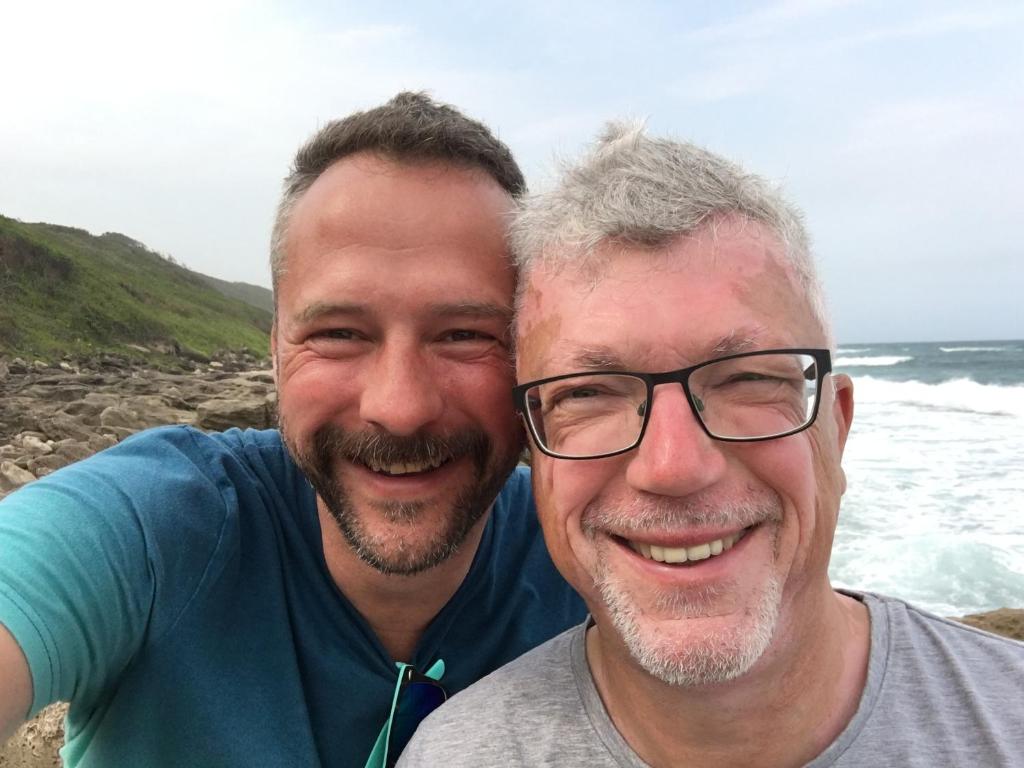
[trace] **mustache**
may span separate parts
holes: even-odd
[[[643,532],[670,530],[676,531],[691,528],[746,528],[759,523],[781,521],[783,515],[782,502],[776,494],[756,498],[731,500],[714,500],[707,498],[681,499],[647,495],[637,495],[625,502],[609,502],[600,498],[588,505],[581,518],[581,526],[585,534],[592,535],[599,531],[612,531],[620,535]]]
[[[490,439],[479,429],[466,429],[446,435],[421,434],[404,436],[394,435],[382,430],[345,431],[332,425],[324,425],[314,433],[313,442],[315,454],[322,457],[338,457],[365,464],[384,465],[398,463],[436,463],[466,456],[478,457],[487,453]]]

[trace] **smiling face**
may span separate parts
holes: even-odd
[[[522,433],[512,411],[509,391],[512,383],[507,334],[514,280],[505,251],[505,224],[512,202],[499,185],[482,173],[436,164],[407,165],[364,152],[341,160],[324,172],[297,204],[290,220],[284,273],[279,282],[273,348],[282,436],[356,554],[384,573],[415,573],[438,564],[453,552],[483,516],[514,465],[522,446]]]
[[[824,594],[830,594],[827,566],[844,480],[839,462],[852,411],[851,391],[846,377],[835,377],[836,395],[827,378],[816,424],[800,434],[760,443],[722,443],[708,437],[697,422],[679,384],[656,387],[646,435],[638,448],[617,457],[580,461],[558,460],[533,451],[534,490],[547,542],[558,568],[584,596],[594,615],[601,641],[666,683],[697,685],[726,681],[747,671],[769,650],[798,635]],[[657,252],[606,247],[596,278],[570,268],[531,274],[519,320],[519,382],[596,368],[656,372],[681,368],[734,352],[826,345],[823,336],[778,254],[782,251],[775,238],[751,222],[726,220]]]

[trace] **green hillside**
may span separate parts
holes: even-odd
[[[260,357],[268,354],[272,314],[266,309],[222,293],[206,277],[193,272],[152,251],[137,241],[115,232],[96,237],[83,230],[49,224],[30,224],[0,216],[0,354],[53,358],[67,353],[85,356],[105,351],[137,357],[145,354],[127,345],[140,345],[165,354],[209,355],[222,351],[247,349]],[[251,285],[255,297],[263,290]]]

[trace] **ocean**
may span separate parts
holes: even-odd
[[[833,584],[898,596],[941,615],[955,616],[1001,607],[1024,607],[1024,341],[842,345],[834,356],[833,369],[850,375],[854,382],[854,420],[843,461],[849,485],[842,504],[830,569]]]

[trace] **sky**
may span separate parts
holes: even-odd
[[[0,213],[26,221],[45,221],[129,236],[195,270],[221,278],[270,286],[267,245],[280,183],[298,146],[328,120],[381,103],[401,89],[425,90],[489,124],[511,147],[535,191],[551,184],[557,158],[578,156],[609,118],[643,118],[653,133],[694,141],[776,181],[806,214],[840,343],[1024,339],[1024,245],[1024,5],[1017,0],[967,3],[936,0],[797,0],[757,3],[555,1],[390,3],[187,0],[162,4],[113,0],[62,2],[0,0]]]

